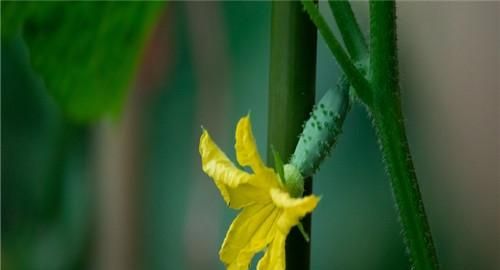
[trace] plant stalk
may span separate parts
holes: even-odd
[[[329,0],[330,8],[335,19],[337,25],[340,32],[346,48],[354,62],[359,62],[363,60],[368,57],[368,50],[365,38],[364,37],[358,24],[350,4],[348,0]]]
[[[372,77],[373,103],[369,108],[374,118],[374,122],[385,162],[391,181],[391,185],[403,230],[403,236],[409,252],[412,269],[439,269],[436,252],[427,220],[405,132],[404,120],[401,108],[398,69],[395,3],[391,1],[370,1],[370,30],[371,34],[370,43],[370,73]]]
[[[300,2],[292,1],[288,2],[273,2],[271,18],[271,37],[269,99],[268,144],[269,150],[272,145],[284,161],[288,161],[294,150],[302,129],[302,125],[308,117],[314,103],[315,93],[316,45],[317,36],[316,29],[304,12]],[[286,242],[286,265],[289,270],[299,270],[309,269],[310,255],[310,242],[307,242],[296,227],[291,230]],[[301,221],[307,234],[311,235],[311,216],[309,214]],[[308,177],[305,181],[305,195],[312,193],[312,180]],[[268,150],[268,161],[272,164],[273,158],[272,151]]]
[[[359,69],[354,64],[354,63],[349,56],[344,50],[328,25],[325,19],[321,14],[317,6],[310,0],[302,0],[302,4],[324,39],[327,45],[335,57],[339,65],[355,90],[358,97],[368,106],[371,104],[372,100],[370,85]]]

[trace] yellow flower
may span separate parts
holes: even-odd
[[[254,173],[249,173],[236,167],[212,140],[205,129],[200,139],[199,151],[201,156],[203,171],[212,178],[228,206],[235,209],[242,209],[229,228],[219,253],[220,259],[226,265],[227,269],[247,269],[254,255],[268,247],[264,255],[257,265],[257,269],[262,270],[266,269],[279,270],[285,269],[285,240],[292,227],[298,224],[300,219],[315,208],[320,198],[313,195],[301,198],[293,198],[273,169],[266,167],[258,152],[251,128],[250,116],[246,116],[240,119],[236,129],[236,142],[235,146],[237,159],[241,166],[249,166]]]

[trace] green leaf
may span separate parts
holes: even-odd
[[[15,35],[18,31],[22,23],[26,17],[30,14],[32,10],[33,4],[29,2],[21,4],[19,2],[9,1],[0,1],[1,7],[1,24],[2,22],[1,31],[1,36],[2,40],[7,39],[11,40]]]
[[[129,2],[125,3],[109,2],[16,2],[2,5],[2,15],[5,19],[6,28],[2,27],[2,39],[7,38],[15,31],[20,29],[29,48],[32,65],[37,72],[41,74],[46,87],[68,117],[77,121],[90,121],[107,114],[115,114],[120,111],[128,89],[133,81],[139,58],[148,36],[164,3],[150,2]]]
[[[273,146],[271,146],[272,154],[273,152],[275,171],[277,172],[281,179],[284,185],[286,180],[284,174],[284,164],[279,153],[280,152],[277,152]]]
[[[300,221],[297,225],[298,228],[300,232],[304,238],[304,239],[306,242],[310,242],[310,238],[308,234],[305,230],[302,223]]]

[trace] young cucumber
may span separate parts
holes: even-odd
[[[337,137],[341,132],[341,128],[346,115],[350,108],[349,85],[347,80],[343,79],[335,89],[329,89],[324,95],[318,103],[314,106],[309,119],[305,123],[304,128],[294,152],[289,163],[298,169],[304,178],[311,176],[316,172],[320,164],[329,154],[336,142]]]

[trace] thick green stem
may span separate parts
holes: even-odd
[[[268,146],[272,145],[284,160],[288,160],[293,152],[298,140],[298,137],[302,130],[302,125],[307,118],[313,106],[315,89],[316,47],[316,29],[302,9],[301,2],[272,2],[271,32],[271,50],[269,98]],[[309,269],[310,253],[310,243],[306,242],[298,229],[294,227],[288,236],[286,244],[286,259],[287,269]],[[301,221],[310,236],[310,214]],[[312,190],[311,178],[305,180],[305,194],[310,194]],[[272,153],[268,150],[268,160],[273,161]]]
[[[366,105],[370,105],[372,99],[369,82],[366,79],[354,64],[342,47],[336,38],[316,6],[311,0],[302,0],[302,3],[305,9],[323,37],[327,45],[335,57],[341,68],[355,90],[358,96]]]
[[[370,43],[370,72],[372,77],[373,103],[369,108],[374,118],[374,123],[382,150],[386,166],[391,179],[391,184],[403,230],[403,236],[409,251],[410,259],[414,269],[439,269],[437,258],[419,189],[417,180],[409,149],[404,126],[404,120],[401,109],[398,70],[395,5],[394,1],[370,1],[370,30],[371,34]]]
[[[357,22],[349,2],[346,0],[329,0],[329,4],[340,32],[345,45],[352,59],[356,62],[361,61],[368,57],[368,50],[366,42],[364,37]]]

